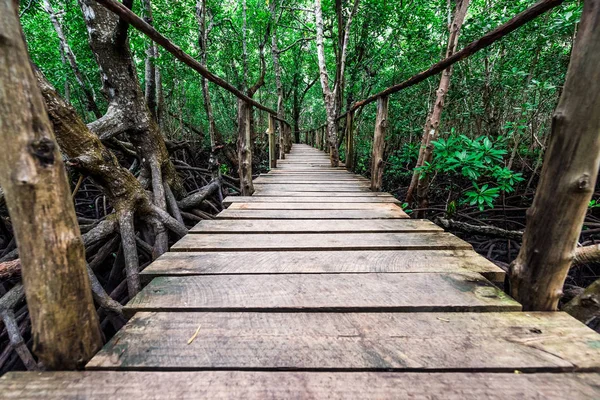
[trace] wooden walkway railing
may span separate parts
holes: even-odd
[[[89,363],[84,372],[9,373],[0,379],[1,398],[78,398],[362,398],[546,398],[600,398],[600,335],[564,313],[521,312],[521,306],[491,283],[503,281],[504,272],[473,251],[470,245],[426,220],[410,220],[390,194],[369,191],[369,181],[340,168],[331,168],[326,154],[305,145],[295,145],[286,160],[279,160],[277,168],[255,180],[256,193],[251,197],[229,197],[225,201],[229,207],[214,220],[201,222],[168,252],[143,271],[148,286],[125,307],[132,319]]]

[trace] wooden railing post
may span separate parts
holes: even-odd
[[[268,138],[269,148],[269,165],[271,169],[277,167],[276,143],[275,133],[274,130],[275,122],[273,116],[269,114]]]
[[[355,159],[354,152],[354,111],[352,111],[347,114],[346,119],[346,167],[348,171],[354,171],[354,157]]]
[[[295,141],[294,139],[295,139],[294,133],[291,126],[286,124],[288,133],[288,148],[287,153],[291,152],[291,150]]]
[[[321,132],[320,128],[317,128],[315,132],[316,140],[314,147],[318,149],[321,149]]]
[[[238,98],[238,154],[239,168],[240,188],[242,196],[249,196],[253,194],[254,190],[252,178],[252,148],[251,131],[250,106],[244,101]]]
[[[0,144],[2,148],[0,159],[0,178],[18,247],[33,339],[33,351],[48,370],[65,370],[81,368],[102,347],[102,338],[86,264],[84,243],[81,236],[63,160],[39,89],[31,67],[18,17],[17,1],[0,1],[0,104]],[[0,310],[6,317],[8,309]]]
[[[285,136],[284,127],[284,123],[280,121],[277,121],[278,131],[278,141],[277,139],[278,147],[278,158],[284,160],[285,158],[285,139],[284,134]]]
[[[600,38],[600,3],[585,0],[580,25],[572,51],[566,78],[557,108],[553,114],[549,145],[546,151],[540,178],[532,205],[527,211],[527,224],[518,256],[510,266],[511,295],[522,304],[525,311],[556,311],[572,262],[591,199],[594,194],[600,162],[600,114],[596,111],[600,109]],[[591,309],[598,306],[592,296],[589,300]]]
[[[377,111],[374,134],[372,149],[371,166],[371,191],[380,191],[382,186],[383,172],[383,161],[386,130],[387,130],[388,106],[388,96],[382,96],[377,99]]]

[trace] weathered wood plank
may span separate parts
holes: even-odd
[[[495,373],[423,373],[365,372],[297,372],[220,371],[151,372],[115,371],[84,371],[80,372],[47,372],[39,373],[9,372],[0,379],[0,391],[6,400],[54,400],[161,399],[168,400],[191,399],[243,399],[252,400],[275,399],[320,399],[325,398],[335,400],[358,399],[394,399],[503,400],[579,400],[600,398],[600,374],[595,373],[533,374]]]
[[[333,167],[319,166],[297,165],[278,165],[276,169],[283,171],[323,171],[327,172],[334,171],[346,171],[344,167]]]
[[[159,368],[163,370],[225,369],[300,370],[337,370],[454,371],[532,372],[539,371],[598,371],[600,367],[600,335],[566,314],[560,312],[424,313],[252,313],[218,312],[144,313],[136,314],[88,364],[87,369],[116,369],[143,370]]]
[[[311,202],[305,203],[293,202],[287,203],[281,202],[253,202],[249,203],[235,203],[229,206],[229,210],[365,210],[369,211],[374,210],[396,210],[401,209],[399,206],[393,203],[351,203],[339,202],[335,203],[331,202],[327,203],[319,203]]]
[[[262,175],[253,182],[260,183],[270,182],[273,183],[280,183],[311,182],[325,182],[334,183],[338,182],[349,183],[363,183],[369,181],[365,179],[352,176],[339,176],[327,174],[320,174],[322,175],[313,174],[309,175],[305,174],[300,174],[296,175]]]
[[[269,171],[266,175],[275,176],[283,175],[302,174],[323,174],[332,175],[355,176],[361,176],[351,173],[344,169],[335,169],[324,169],[312,171],[297,171],[286,169],[287,170],[277,169],[273,169]]]
[[[347,198],[350,197],[364,198],[377,197],[384,197],[389,199],[393,199],[395,198],[388,193],[382,192],[372,192],[368,191],[362,192],[309,192],[311,193],[296,191],[276,191],[267,190],[259,192],[255,192],[252,197],[271,197],[276,196],[280,197],[299,196],[322,197],[326,198],[339,197]]]
[[[353,184],[329,184],[325,185],[307,184],[297,184],[293,183],[289,184],[284,183],[272,184],[255,183],[255,189],[259,192],[263,192],[267,191],[272,192],[297,191],[312,192],[370,192],[369,187],[365,185]]]
[[[224,219],[318,219],[359,219],[363,220],[370,219],[388,219],[409,218],[402,210],[232,210],[226,209],[216,216],[217,218]]]
[[[334,185],[337,186],[349,186],[368,187],[368,182],[360,180],[337,180],[333,181],[321,180],[293,180],[291,181],[287,179],[274,179],[258,178],[253,181],[257,184],[266,185],[280,185],[285,184],[302,185],[306,185],[315,186],[317,189],[325,185],[330,186]]]
[[[328,156],[324,157],[324,155],[307,154],[297,155],[291,155],[287,156],[286,155],[286,159],[281,161],[292,162],[311,161],[315,161],[325,163],[330,163],[325,165],[330,166],[331,166],[330,160]]]
[[[286,177],[293,178],[307,177],[326,178],[346,179],[351,180],[367,180],[364,177],[346,172],[342,171],[314,172],[307,172],[303,173],[293,172],[279,171],[273,170],[268,173],[258,175],[262,178],[277,179],[282,179]]]
[[[198,233],[186,235],[171,247],[171,251],[252,251],[269,250],[273,251],[314,250],[421,250],[427,249],[448,250],[469,250],[473,247],[468,243],[451,234],[443,232],[417,233],[366,233],[323,234],[304,233],[288,234],[279,234],[275,233],[263,234],[253,234],[242,237],[238,234],[202,234]]]
[[[164,254],[143,270],[141,274],[147,281],[156,276],[171,275],[250,274],[302,273],[306,274],[337,273],[451,273],[477,272],[493,282],[503,282],[505,275],[504,271],[483,257],[471,250],[415,250],[405,251],[383,250],[365,251],[320,251],[316,252],[298,251],[283,252],[271,251],[241,252],[172,252]]]
[[[337,203],[341,202],[346,203],[387,203],[400,204],[400,201],[390,196],[352,197],[334,197],[322,196],[320,197],[314,196],[234,196],[228,196],[223,201],[223,205],[227,207],[235,203],[317,203]]]
[[[300,220],[296,221],[282,220],[206,220],[200,222],[190,230],[190,233],[305,233],[344,233],[367,232],[443,232],[442,228],[427,220],[399,219],[397,220],[366,220],[362,221],[356,220]]]
[[[447,312],[462,311],[466,312],[521,311],[521,306],[477,273],[452,274],[423,273],[419,274],[336,274],[329,276],[315,274],[239,275],[214,275],[155,278],[124,307],[129,316],[141,311],[260,311],[267,312],[304,311],[319,312],[326,311],[365,312]]]

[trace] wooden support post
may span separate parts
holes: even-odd
[[[49,370],[81,369],[103,344],[86,265],[84,244],[81,237],[65,169],[36,79],[31,68],[18,17],[17,1],[11,0],[0,0],[0,117],[0,144],[2,151],[0,158],[0,183],[5,193],[6,201],[19,250],[23,279],[30,317],[34,352]]]
[[[285,138],[284,123],[280,121],[277,121],[278,131],[278,158],[284,160],[285,158]]]
[[[241,195],[244,196],[250,196],[253,194],[254,190],[252,178],[252,149],[250,107],[245,101],[238,99],[238,138],[237,142],[240,185]]]
[[[321,142],[320,136],[321,138],[320,132],[321,132],[320,128],[317,128],[315,132],[315,142],[314,147],[320,150]]]
[[[347,114],[346,119],[346,167],[348,171],[354,171],[354,157],[355,159],[354,150],[354,112],[352,111]]]
[[[525,311],[552,311],[557,309],[565,280],[570,269],[590,200],[594,193],[600,161],[600,73],[600,1],[585,1],[581,20],[562,93],[552,121],[552,131],[539,182],[532,205],[527,212],[527,224],[518,256],[510,268],[511,295],[522,304]]]
[[[383,174],[383,161],[388,112],[388,96],[384,96],[377,99],[377,111],[374,134],[372,149],[371,166],[371,191],[380,191],[382,186]]]
[[[290,153],[292,146],[292,131],[290,126],[286,122],[284,125],[285,138],[286,140],[285,145],[286,143],[285,149],[285,153]]]
[[[276,168],[277,166],[276,142],[275,133],[274,131],[275,127],[275,121],[272,115],[269,114],[268,138],[269,146],[269,161],[270,159],[269,165],[271,169]]]

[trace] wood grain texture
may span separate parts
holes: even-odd
[[[254,180],[255,183],[260,184],[310,184],[325,185],[330,184],[359,185],[367,183],[369,181],[354,178],[338,177],[331,177],[305,176],[292,177],[284,176],[280,178],[272,178],[260,177]]]
[[[558,371],[598,371],[600,364],[599,335],[565,313],[507,312],[493,313],[257,313],[203,312],[163,313],[143,312],[136,314],[88,364],[87,369],[147,370],[159,368],[165,370],[223,369],[266,370],[310,370],[347,371],[358,370],[433,371],[512,372],[516,370],[527,372]],[[192,344],[187,342],[197,332]]]
[[[373,197],[384,197],[391,200],[395,198],[388,193],[364,191],[358,192],[311,192],[309,193],[301,191],[295,191],[263,190],[265,191],[255,192],[252,197],[294,197],[303,196],[331,198],[336,197],[341,197],[345,198],[350,197],[366,198]]]
[[[353,177],[358,176],[345,170],[337,169],[332,169],[309,171],[304,170],[300,171],[289,170],[273,169],[266,174],[268,176],[284,176],[301,175],[305,174],[310,175],[326,175],[345,176],[349,176]]]
[[[283,252],[269,251],[245,252],[173,252],[164,254],[143,270],[140,275],[147,281],[156,276],[171,275],[241,274],[269,274],[302,273],[309,274],[360,273],[453,273],[476,272],[494,282],[504,282],[505,272],[483,257],[470,250],[412,250],[408,251],[374,250],[372,251],[320,251],[316,252],[298,251]]]
[[[323,180],[291,180],[285,179],[281,180],[277,180],[261,178],[257,178],[254,182],[256,182],[256,184],[277,186],[282,185],[306,185],[315,186],[317,189],[325,185],[330,186],[339,186],[346,187],[344,186],[359,187],[368,187],[368,182],[359,180],[333,180],[329,181]]]
[[[452,274],[423,273],[419,274],[373,274],[337,274],[329,276],[315,274],[239,275],[223,275],[168,277],[155,278],[123,308],[129,316],[141,311],[270,311],[274,312],[295,311],[346,311],[445,312],[459,311],[478,312],[501,311],[521,311],[521,306],[477,273]]]
[[[451,234],[443,232],[419,233],[366,233],[325,234],[300,233],[292,234],[254,234],[242,236],[235,234],[224,233],[216,234],[189,234],[185,236],[172,246],[171,251],[253,251],[268,250],[272,251],[317,250],[423,250],[427,249],[446,250],[471,250],[472,246],[468,243]]]
[[[276,399],[299,399],[364,400],[399,399],[428,400],[435,399],[462,400],[565,400],[591,400],[600,398],[599,373],[571,373],[561,374],[467,373],[315,372],[198,371],[170,372],[100,371],[79,372],[46,372],[34,374],[11,372],[0,378],[0,391],[6,400],[121,400],[142,399],[153,400],[242,399],[253,400]]]
[[[317,171],[323,171],[327,172],[334,171],[346,171],[344,167],[331,167],[319,166],[315,167],[315,166],[302,165],[298,164],[291,165],[287,164],[289,165],[277,166],[278,170],[285,171],[312,171],[310,172]]]
[[[223,201],[223,205],[227,207],[235,203],[274,203],[278,202],[283,203],[337,203],[341,202],[346,203],[387,203],[400,204],[400,201],[394,198],[385,196],[372,196],[368,197],[350,196],[341,198],[338,196],[332,197],[320,196],[228,196]]]
[[[296,221],[282,220],[205,220],[200,222],[190,230],[190,233],[342,233],[365,232],[443,232],[441,228],[427,220],[400,219],[396,220],[342,220],[300,220]]]
[[[352,203],[346,203],[340,201],[336,203],[332,202],[321,203],[319,202],[306,202],[308,203],[292,202],[288,203],[282,202],[262,202],[240,203],[234,203],[227,208],[230,210],[355,210],[378,211],[386,210],[393,211],[398,211],[402,210],[399,206],[393,203],[360,203],[356,202]]]
[[[216,218],[223,219],[292,219],[298,220],[307,219],[357,219],[361,220],[372,219],[388,219],[409,218],[402,210],[231,210],[227,209],[218,214]]]
[[[332,182],[341,181],[345,183],[362,182],[368,182],[367,180],[339,174],[313,174],[309,175],[301,174],[294,175],[293,173],[289,175],[264,175],[256,179],[257,183],[265,182],[286,183],[291,183],[299,181],[307,181]]]
[[[324,185],[306,184],[285,183],[273,184],[267,184],[257,183],[254,188],[258,191],[293,191],[316,192],[365,192],[370,191],[368,185],[342,184],[337,183]]]

